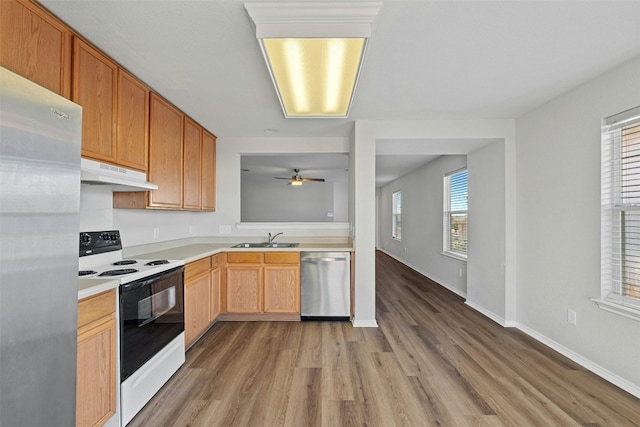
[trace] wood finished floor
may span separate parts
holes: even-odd
[[[186,363],[128,426],[291,426],[296,427],[335,426],[640,426],[640,400],[612,385],[517,330],[503,328],[466,306],[462,299],[384,254],[378,253],[376,257],[376,305],[379,328],[354,328],[347,322],[219,322],[187,354]]]

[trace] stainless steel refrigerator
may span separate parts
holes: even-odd
[[[25,426],[75,426],[78,243],[80,192],[81,107],[5,69],[0,66],[0,427]]]

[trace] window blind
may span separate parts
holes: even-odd
[[[468,244],[467,235],[467,219],[468,215],[467,194],[468,183],[467,174],[467,169],[445,175],[444,184],[444,248],[445,252],[452,252],[466,257]]]
[[[401,210],[402,202],[401,191],[397,191],[392,194],[392,237],[399,240],[401,239]]]
[[[602,298],[635,308],[640,308],[640,106],[603,120],[602,137],[602,225],[602,258],[601,262]]]

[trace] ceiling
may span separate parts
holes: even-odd
[[[42,4],[117,61],[219,137],[349,137],[355,120],[467,119],[514,118],[620,64],[640,55],[640,1],[596,1],[454,0],[420,1],[384,0],[375,24],[366,59],[349,117],[345,119],[285,119],[243,2],[235,0],[39,0]],[[265,133],[265,129],[276,129],[277,133]]]

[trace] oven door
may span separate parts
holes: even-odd
[[[121,382],[126,379],[161,350],[184,330],[184,300],[183,293],[184,267],[182,266],[140,280],[125,284],[120,286],[120,352]]]

